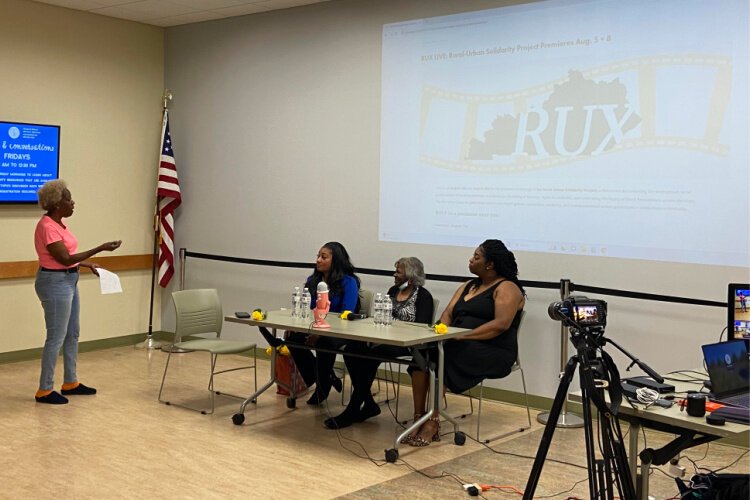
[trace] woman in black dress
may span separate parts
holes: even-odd
[[[458,288],[439,320],[446,325],[473,329],[470,333],[458,339],[445,342],[444,386],[455,393],[462,393],[487,378],[502,378],[509,374],[518,354],[517,331],[525,301],[525,292],[518,279],[518,270],[514,255],[500,240],[487,240],[475,250],[469,262],[469,271],[477,277]],[[413,388],[415,419],[425,414],[429,382],[427,373],[417,370],[411,372]],[[427,446],[430,442],[439,440],[439,415],[433,415],[416,433],[405,438],[405,442],[413,446]]]

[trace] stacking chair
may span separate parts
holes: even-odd
[[[222,339],[223,312],[217,290],[213,289],[195,289],[172,292],[172,296],[176,313],[176,324],[173,347],[169,352],[158,397],[159,402],[184,408],[206,414],[213,414],[215,407],[214,394],[221,394],[241,399],[246,397],[223,393],[214,390],[214,377],[219,374],[252,368],[254,385],[257,392],[257,380],[255,343],[247,341]],[[162,399],[162,395],[173,349],[184,349],[188,352],[204,351],[210,353],[210,376],[208,384],[208,390],[210,394],[210,409],[201,409],[175,403]],[[218,355],[238,354],[252,350],[253,361],[252,365],[216,371]],[[189,336],[208,334],[213,338],[205,338],[185,339]]]
[[[531,425],[530,409],[524,374],[520,358],[520,349],[517,358],[511,369],[511,373],[520,372],[524,395],[526,408],[528,425],[516,429],[500,435],[482,439],[480,435],[480,429],[482,412],[483,394],[484,380],[479,385],[479,390],[478,407],[476,431],[476,440],[481,442],[488,443],[507,436],[530,429]],[[473,396],[469,395],[471,409],[470,413],[461,415],[461,419],[473,414]],[[525,310],[521,316],[518,329],[519,337],[525,314]]]
[[[359,313],[367,314],[370,318],[373,313],[372,309],[374,306],[373,302],[374,294],[372,291],[365,289],[360,289],[359,292],[360,308]]]

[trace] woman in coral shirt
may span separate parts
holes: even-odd
[[[76,369],[79,331],[79,298],[77,286],[80,266],[88,267],[98,277],[97,265],[86,260],[102,251],[113,251],[121,245],[121,240],[107,242],[89,250],[78,253],[78,242],[62,220],[73,214],[75,204],[65,182],[61,180],[53,180],[44,184],[38,192],[39,205],[46,213],[37,224],[34,237],[36,251],[39,258],[39,269],[36,276],[35,289],[44,310],[46,329],[46,339],[42,355],[40,385],[35,397],[36,402],[50,404],[65,404],[69,400],[63,395],[89,395],[97,393],[95,389],[84,385],[78,381]],[[64,377],[61,394],[53,390],[55,366],[61,347],[63,351]]]

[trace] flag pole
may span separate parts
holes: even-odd
[[[148,332],[145,340],[135,345],[135,349],[155,349],[162,348],[167,343],[154,339],[153,334],[153,317],[155,292],[156,272],[158,259],[159,237],[158,193],[156,198],[153,225],[154,235],[154,242],[152,258],[152,265],[149,314],[148,327]],[[172,100],[172,95],[170,89],[165,89],[163,95],[162,123],[168,106],[168,102]],[[158,169],[157,171],[157,184],[158,182]],[[160,152],[161,150],[161,142],[160,144]]]

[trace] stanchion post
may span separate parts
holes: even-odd
[[[568,414],[567,409],[567,395],[563,402],[562,408],[559,415],[556,427],[561,428],[576,428],[583,427],[584,423],[583,419],[573,414]],[[569,335],[568,328],[561,322],[560,331],[561,344],[560,355],[560,377],[564,373],[568,360],[568,349]],[[570,294],[571,288],[571,281],[568,279],[560,279],[560,294],[561,300],[566,300]],[[538,414],[537,421],[543,424],[547,424],[550,415],[549,411]]]
[[[179,249],[180,274],[180,290],[185,290],[185,275],[186,253],[186,249],[183,247]]]

